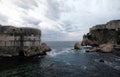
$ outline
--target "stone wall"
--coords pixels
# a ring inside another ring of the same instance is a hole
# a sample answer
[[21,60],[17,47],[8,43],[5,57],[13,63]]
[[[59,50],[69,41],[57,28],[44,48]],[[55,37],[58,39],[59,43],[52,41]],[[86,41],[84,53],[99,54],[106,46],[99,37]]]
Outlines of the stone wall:
[[114,20],[110,21],[105,24],[93,26],[94,27],[90,28],[90,30],[103,29],[113,29],[117,30],[120,29],[120,20]]
[[22,55],[27,56],[32,56],[40,54],[43,54],[43,52],[42,52],[40,47],[41,41],[41,31],[39,29],[29,28],[19,28],[11,26],[4,26],[0,25],[0,56],[6,57],[17,56],[21,54],[22,52]]
[[106,25],[104,24],[100,24],[102,25],[97,25],[92,27],[91,29],[90,27],[90,32],[92,30],[101,29],[105,29],[106,27]]
[[40,46],[40,45],[41,39],[40,41],[41,34],[40,30],[36,29],[28,28],[18,28],[11,26],[0,26],[0,46],[20,46],[21,41],[22,39],[23,45],[24,46]]

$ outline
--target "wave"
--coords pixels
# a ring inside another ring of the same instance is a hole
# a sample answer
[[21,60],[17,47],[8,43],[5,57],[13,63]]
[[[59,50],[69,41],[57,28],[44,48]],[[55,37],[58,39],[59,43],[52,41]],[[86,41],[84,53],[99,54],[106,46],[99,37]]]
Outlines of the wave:
[[66,53],[74,52],[69,48],[65,48],[67,49],[63,49],[62,51],[56,52],[58,50],[54,49],[50,52],[47,53],[47,55],[52,57]]
[[119,63],[115,62],[110,62],[106,61],[105,64],[117,70],[120,70],[120,66]]
[[[116,70],[120,70],[120,64],[119,66],[120,61],[120,57],[112,57],[112,58],[116,59],[112,61],[106,60],[104,60],[104,64]],[[95,62],[99,62],[100,59],[95,59]],[[110,58],[109,57],[109,59],[110,59]]]

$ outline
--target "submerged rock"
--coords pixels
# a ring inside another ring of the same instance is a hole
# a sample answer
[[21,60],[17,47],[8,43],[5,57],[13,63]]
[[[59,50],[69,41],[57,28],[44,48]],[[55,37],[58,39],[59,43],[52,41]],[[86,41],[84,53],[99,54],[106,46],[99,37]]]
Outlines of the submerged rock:
[[103,62],[104,64],[104,60],[102,59],[100,59],[99,62]]
[[88,48],[86,51],[87,53],[91,52]]
[[81,49],[81,45],[78,41],[76,44],[75,42],[74,49],[80,50]]

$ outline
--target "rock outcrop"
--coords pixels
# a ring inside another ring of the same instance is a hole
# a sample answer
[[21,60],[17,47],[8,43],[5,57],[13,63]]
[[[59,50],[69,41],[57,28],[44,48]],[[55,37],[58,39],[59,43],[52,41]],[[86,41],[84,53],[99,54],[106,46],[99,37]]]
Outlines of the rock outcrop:
[[46,53],[47,52],[51,51],[52,50],[46,43],[42,43],[41,46],[41,50]]
[[113,44],[102,44],[97,47],[94,47],[91,51],[95,52],[99,52],[108,53],[113,52],[114,47]]
[[120,44],[120,20],[114,20],[112,21],[111,21],[105,24],[99,25],[93,26],[95,27],[90,28],[90,32],[83,36],[83,40],[81,45],[85,45],[98,46],[101,44],[105,44],[108,43],[116,45]]
[[86,45],[94,46],[98,46],[98,43],[95,41],[88,38],[90,36],[88,35],[86,36],[85,34],[83,37],[83,40],[81,44],[83,46],[88,46]]
[[101,44],[99,47],[100,51],[103,52],[107,52],[105,53],[109,52],[112,52],[113,50],[113,45],[111,44]]
[[81,49],[81,45],[79,42],[75,43],[74,48],[74,49],[79,50]]

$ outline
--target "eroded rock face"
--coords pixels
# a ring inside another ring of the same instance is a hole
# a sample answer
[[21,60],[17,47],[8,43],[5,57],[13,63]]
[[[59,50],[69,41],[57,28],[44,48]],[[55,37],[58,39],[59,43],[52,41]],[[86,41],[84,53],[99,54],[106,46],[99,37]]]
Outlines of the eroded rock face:
[[80,50],[81,49],[81,45],[78,41],[76,44],[75,42],[74,49]]

